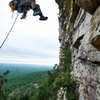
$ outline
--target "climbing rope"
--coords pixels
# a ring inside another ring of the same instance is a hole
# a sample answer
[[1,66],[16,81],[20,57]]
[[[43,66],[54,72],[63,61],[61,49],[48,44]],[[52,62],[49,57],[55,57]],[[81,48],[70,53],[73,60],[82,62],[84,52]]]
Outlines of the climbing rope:
[[17,15],[10,29],[7,34],[7,35],[0,46],[0,48],[2,48],[7,39],[11,32],[18,18],[19,14],[17,12]]

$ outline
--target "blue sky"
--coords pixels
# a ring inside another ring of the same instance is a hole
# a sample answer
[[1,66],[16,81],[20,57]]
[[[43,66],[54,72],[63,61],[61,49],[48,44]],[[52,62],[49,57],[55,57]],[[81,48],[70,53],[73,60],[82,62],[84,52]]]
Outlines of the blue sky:
[[[0,49],[0,62],[19,63],[28,63],[49,65],[53,65],[56,63],[58,63],[59,50],[58,35],[59,34],[58,31],[58,7],[54,0],[37,0],[37,3],[39,3],[44,15],[48,16],[48,21],[39,21],[39,17],[34,17],[32,16],[33,12],[30,10],[27,15],[27,18],[24,20],[20,20],[21,14],[19,17],[9,37],[3,47],[3,48]],[[11,26],[16,16],[16,11],[13,15],[13,17],[12,18],[12,13],[8,5],[8,4],[10,0],[2,0],[0,3],[0,23],[1,21],[0,28],[0,44],[1,44]]]

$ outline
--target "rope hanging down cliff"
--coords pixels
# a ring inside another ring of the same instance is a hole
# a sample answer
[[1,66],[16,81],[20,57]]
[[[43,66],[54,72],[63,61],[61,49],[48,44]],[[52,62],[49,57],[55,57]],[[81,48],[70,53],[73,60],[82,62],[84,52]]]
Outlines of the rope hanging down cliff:
[[2,48],[7,39],[11,32],[18,18],[19,14],[17,12],[17,15],[12,25],[5,38],[0,46],[0,48]]

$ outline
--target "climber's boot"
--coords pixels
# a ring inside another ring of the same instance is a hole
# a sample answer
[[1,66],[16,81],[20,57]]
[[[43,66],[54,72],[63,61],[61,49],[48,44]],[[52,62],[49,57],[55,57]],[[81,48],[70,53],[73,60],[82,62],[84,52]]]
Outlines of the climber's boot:
[[41,16],[40,16],[39,20],[43,21],[41,20],[47,20],[48,18],[49,17]]
[[40,16],[39,20],[43,21],[41,20],[47,20],[49,18],[45,16],[42,14],[42,12],[38,15]]
[[35,16],[39,15],[40,16],[39,20],[47,20],[49,18],[47,17],[46,17],[43,15],[39,5],[37,4],[35,8],[32,10],[34,11],[33,16]]
[[21,19],[25,19],[26,17],[27,12],[24,12],[21,18]]

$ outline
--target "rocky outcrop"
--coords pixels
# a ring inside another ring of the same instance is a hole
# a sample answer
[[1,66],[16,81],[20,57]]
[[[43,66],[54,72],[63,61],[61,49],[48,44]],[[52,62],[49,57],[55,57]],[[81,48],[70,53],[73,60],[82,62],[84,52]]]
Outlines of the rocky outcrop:
[[91,27],[90,32],[91,34],[89,40],[92,44],[92,45],[98,49],[99,51],[100,49],[100,7],[97,8],[99,9],[97,9],[92,17],[91,22]]
[[58,100],[67,100],[66,95],[66,90],[65,92],[64,88],[61,87],[58,92],[57,99]]
[[85,9],[85,11],[90,12],[88,13],[93,14],[100,4],[100,0],[75,0],[75,3],[81,8]]
[[[60,48],[66,47],[69,46],[71,47],[72,58],[73,74],[74,78],[79,82],[79,100],[100,100],[100,0],[56,0],[59,6],[59,36]],[[62,59],[61,48],[60,50],[60,58],[59,56],[60,62],[60,66],[62,63]]]

